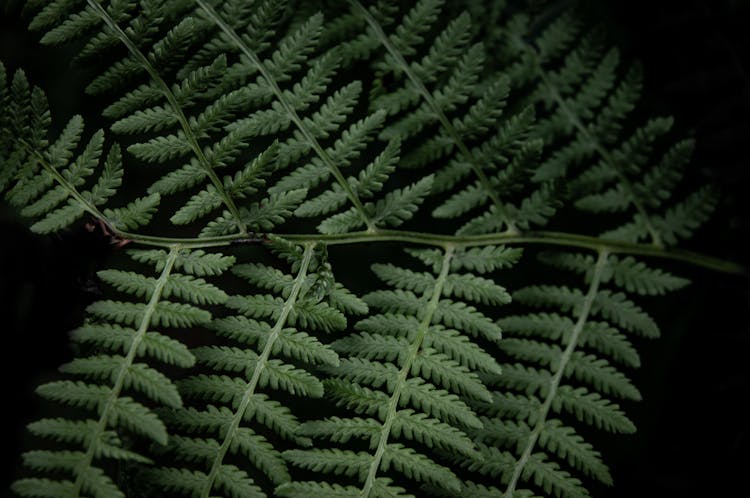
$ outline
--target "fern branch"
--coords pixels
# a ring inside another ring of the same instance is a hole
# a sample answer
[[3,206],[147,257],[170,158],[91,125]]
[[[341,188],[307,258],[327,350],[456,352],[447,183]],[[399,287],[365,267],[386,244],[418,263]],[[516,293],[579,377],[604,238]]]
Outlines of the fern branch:
[[400,68],[413,84],[440,122],[444,130],[450,135],[451,139],[460,152],[462,156],[466,158],[471,165],[472,169],[489,197],[493,202],[508,228],[508,233],[516,233],[517,230],[507,215],[504,205],[475,156],[465,143],[456,129],[445,114],[436,103],[432,95],[426,87],[424,83],[415,73],[402,55],[391,42],[376,19],[370,13],[358,0],[348,0],[361,15],[373,31],[380,42],[393,58]]
[[431,298],[425,310],[424,317],[420,323],[398,376],[396,384],[388,404],[387,413],[379,434],[379,443],[370,466],[368,474],[360,496],[364,498],[368,498],[375,483],[376,476],[387,447],[388,439],[391,429],[397,414],[398,403],[410,371],[421,347],[431,322],[440,302],[440,298],[449,273],[451,260],[455,250],[454,246],[448,245],[445,250],[440,273],[434,284]]
[[546,425],[547,417],[558,390],[560,383],[577,345],[580,336],[591,312],[607,262],[608,254],[606,250],[600,250],[589,288],[582,305],[579,317],[570,336],[568,343],[559,361],[556,372],[551,379],[547,395],[540,409],[536,424],[529,436],[524,450],[515,465],[512,476],[505,492],[505,498],[514,498],[516,486],[531,456],[538,439]]
[[[495,245],[517,245],[532,244],[571,247],[596,251],[605,250],[611,254],[636,255],[681,262],[721,273],[740,275],[748,275],[748,269],[738,263],[692,251],[659,247],[649,244],[622,242],[579,234],[549,231],[530,231],[519,235],[505,233],[463,236],[459,236],[422,232],[380,229],[376,232],[362,231],[343,234],[272,234],[300,244],[315,242],[330,245],[365,244],[377,242],[402,242],[440,247],[452,245],[456,247],[475,247]],[[187,249],[195,249],[247,244],[263,243],[267,239],[233,235],[196,238],[175,238],[144,235],[114,229],[112,232],[119,238],[144,245],[163,247],[170,247],[178,243]]]
[[127,356],[123,360],[116,378],[100,416],[98,423],[91,437],[87,451],[80,465],[74,485],[72,495],[78,498],[87,475],[86,469],[90,468],[94,457],[97,451],[97,445],[101,440],[109,420],[111,411],[120,394],[126,378],[150,325],[151,319],[155,312],[178,256],[181,246],[173,246],[168,255],[161,274],[155,283],[152,295],[143,313],[138,329],[132,339]]
[[276,342],[286,323],[287,319],[292,311],[305,282],[307,274],[313,255],[315,243],[306,243],[303,258],[292,288],[287,298],[276,322],[266,342],[263,350],[256,363],[252,376],[245,389],[243,396],[228,428],[223,441],[214,459],[204,487],[200,495],[201,498],[209,498],[215,481],[220,470],[225,456],[230,447],[245,413],[254,394],[262,373],[267,364]]
[[151,78],[158,86],[174,112],[190,146],[222,200],[236,221],[242,235],[247,235],[247,228],[232,197],[227,193],[223,183],[214,171],[200,146],[191,126],[171,88],[166,83],[143,53],[111,17],[107,11],[95,0],[87,0],[88,4],[107,25],[140,63],[148,73]]
[[315,137],[312,132],[299,116],[279,86],[277,82],[256,54],[240,37],[231,26],[225,23],[212,7],[202,0],[194,0],[205,13],[233,42],[250,61],[257,67],[258,71],[272,89],[277,99],[295,125],[323,162],[329,169],[350,200],[365,223],[370,233],[378,230],[374,222],[365,209],[357,194],[328,154]]
[[652,220],[639,196],[634,194],[638,191],[619,165],[612,155],[589,130],[582,122],[577,114],[571,110],[559,89],[550,79],[541,64],[539,51],[526,41],[517,37],[518,46],[531,54],[541,81],[549,92],[552,98],[571,123],[581,135],[612,169],[623,186],[631,195],[632,202],[638,213],[642,218],[654,245],[660,247],[664,246],[660,234],[656,229]]
[[[740,264],[693,251],[678,249],[670,249],[647,244],[622,242],[579,234],[548,231],[540,231],[526,232],[521,235],[503,233],[468,236],[456,236],[423,232],[395,230],[378,230],[378,233],[363,231],[344,234],[274,234],[294,242],[301,243],[319,242],[329,245],[365,244],[376,242],[402,242],[441,247],[452,244],[456,247],[477,247],[493,245],[516,245],[533,244],[572,247],[597,251],[604,250],[612,254],[637,255],[680,262],[722,273],[738,275],[747,275],[749,270]],[[117,230],[112,231],[120,238],[144,245],[163,247],[170,247],[175,244],[179,244],[188,249],[219,247],[235,244],[263,243],[265,239],[232,235],[200,238],[174,238],[143,235]]]

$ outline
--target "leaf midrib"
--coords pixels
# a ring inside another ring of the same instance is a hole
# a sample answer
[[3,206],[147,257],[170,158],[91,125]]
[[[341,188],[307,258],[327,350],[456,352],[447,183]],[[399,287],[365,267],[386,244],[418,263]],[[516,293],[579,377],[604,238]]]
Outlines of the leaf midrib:
[[149,328],[151,318],[155,312],[165,286],[173,268],[179,252],[183,248],[176,246],[171,249],[168,255],[162,272],[156,283],[150,299],[144,311],[139,327],[133,337],[127,355],[122,362],[104,407],[101,411],[100,417],[96,427],[91,436],[88,448],[80,465],[77,470],[77,474],[72,494],[78,498],[82,489],[84,478],[87,474],[84,470],[91,467],[93,459],[97,451],[98,443],[107,426],[110,413],[119,397],[129,370],[136,356],[142,341]]
[[209,498],[215,481],[224,459],[239,428],[251,400],[255,392],[262,373],[273,350],[275,343],[282,331],[299,295],[306,278],[308,269],[311,263],[315,243],[307,243],[305,247],[302,262],[293,286],[277,320],[266,341],[263,351],[256,361],[252,376],[247,384],[241,400],[227,429],[221,445],[211,465],[211,469],[207,477],[205,486],[200,494],[200,498]]

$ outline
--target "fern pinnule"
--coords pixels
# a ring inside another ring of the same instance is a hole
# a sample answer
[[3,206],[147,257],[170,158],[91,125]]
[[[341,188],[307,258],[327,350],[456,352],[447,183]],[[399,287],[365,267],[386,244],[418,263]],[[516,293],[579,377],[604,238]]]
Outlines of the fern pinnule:
[[[662,295],[682,288],[689,284],[689,280],[674,275],[658,268],[653,268],[631,256],[625,257],[610,256],[606,267],[601,277],[603,283],[613,282],[615,286],[620,288],[627,292],[642,295]],[[551,265],[584,275],[586,282],[590,282],[595,260],[592,256],[580,254],[553,252],[544,252],[539,255],[539,260],[546,264]]]
[[[388,143],[384,150],[354,178],[349,176],[349,180],[362,199],[367,199],[372,197],[383,188],[383,184],[395,170],[400,148],[398,142],[393,141]],[[295,212],[298,217],[309,217],[327,215],[341,208],[346,202],[346,194],[340,186],[334,183],[329,189],[312,198],[305,201]]]
[[4,112],[0,112],[0,141],[3,153],[3,166],[0,170],[0,190],[5,191],[22,165],[28,153],[17,143],[16,138],[23,138],[32,150],[44,148],[48,144],[47,130],[50,123],[50,115],[46,98],[43,91],[36,87],[30,87],[27,77],[22,70],[16,71],[9,80],[5,66],[0,62],[0,103]]
[[211,326],[218,335],[229,340],[232,345],[212,345],[192,349],[198,363],[212,373],[193,375],[179,383],[182,392],[195,406],[165,414],[170,424],[187,434],[170,440],[167,451],[185,464],[185,468],[163,468],[150,471],[150,480],[161,489],[193,496],[214,496],[217,491],[226,496],[266,496],[248,471],[235,467],[225,457],[236,454],[246,459],[272,483],[279,486],[291,479],[279,449],[263,433],[267,431],[301,445],[309,444],[309,439],[298,434],[299,421],[285,406],[270,398],[265,392],[279,391],[309,398],[323,396],[323,385],[316,377],[295,365],[301,362],[313,365],[338,366],[338,354],[305,331],[332,331],[346,327],[346,318],[338,308],[340,302],[347,302],[346,311],[365,311],[366,307],[332,279],[323,250],[310,243],[302,248],[280,240],[273,240],[274,249],[296,270],[294,277],[270,266],[255,263],[236,265],[232,271],[262,292],[253,296],[231,296],[224,304],[242,314],[216,319]]

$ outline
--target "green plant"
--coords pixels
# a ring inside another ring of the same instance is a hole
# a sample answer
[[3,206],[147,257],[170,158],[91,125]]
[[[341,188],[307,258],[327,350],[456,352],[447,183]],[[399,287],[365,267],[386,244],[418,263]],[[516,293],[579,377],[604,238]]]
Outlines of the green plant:
[[[42,90],[30,87],[20,70],[9,79],[0,65],[1,155],[0,188],[40,234],[61,230],[87,215],[130,255],[97,275],[116,294],[89,306],[87,322],[72,334],[84,354],[61,368],[66,378],[40,386],[39,394],[76,410],[30,424],[31,433],[54,441],[53,449],[28,451],[22,458],[32,472],[12,486],[22,496],[301,496],[587,496],[588,479],[613,484],[599,452],[576,431],[587,425],[615,433],[636,429],[617,403],[641,397],[622,369],[640,365],[630,335],[659,336],[657,325],[633,298],[678,290],[688,282],[640,259],[670,259],[730,273],[743,272],[737,265],[673,247],[705,223],[718,201],[710,187],[673,200],[693,148],[690,140],[667,145],[671,119],[656,118],[634,128],[631,116],[641,89],[638,68],[620,74],[617,54],[569,14],[534,24],[522,7],[497,2],[483,24],[474,25],[468,13],[445,18],[441,0],[422,0],[410,6],[302,2],[173,0],[28,2],[32,30],[43,31],[42,44],[81,42],[77,62],[99,69],[85,91],[109,103],[103,110],[114,139],[97,130],[85,142],[83,119],[76,115],[53,141],[49,139],[50,116]],[[344,287],[328,248],[376,242],[399,242],[410,256],[371,266],[388,290],[371,287],[360,299]],[[152,183],[122,189],[124,163],[152,171]],[[602,235],[536,230],[572,219]],[[538,263],[579,274],[582,286],[553,271],[537,281]],[[526,245],[557,245],[558,252],[539,252],[537,262],[521,255]],[[187,337],[212,331],[207,344],[188,342]],[[436,230],[416,231],[430,221]]]

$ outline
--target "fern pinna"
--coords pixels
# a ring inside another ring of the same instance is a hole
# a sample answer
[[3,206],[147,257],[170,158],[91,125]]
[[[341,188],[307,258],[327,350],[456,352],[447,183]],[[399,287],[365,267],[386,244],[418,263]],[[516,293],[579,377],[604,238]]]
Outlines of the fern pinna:
[[524,13],[509,12],[501,30],[497,28],[493,53],[499,54],[517,90],[544,111],[536,126],[538,136],[550,145],[534,177],[537,182],[566,177],[567,189],[575,207],[584,212],[605,214],[631,212],[628,222],[603,234],[605,238],[629,241],[650,241],[657,245],[673,245],[680,239],[686,238],[709,217],[717,203],[715,191],[709,186],[703,187],[663,211],[664,204],[669,201],[695,146],[692,140],[680,140],[656,158],[654,152],[659,142],[671,129],[674,120],[667,117],[652,118],[633,130],[628,130],[628,121],[633,121],[635,108],[641,93],[642,72],[638,64],[625,71],[620,69],[620,55],[617,49],[607,49],[602,35],[598,30],[585,31],[581,22],[570,12],[546,23],[535,22]]
[[[95,132],[79,152],[79,146],[84,130],[83,120],[79,114],[70,119],[56,140],[50,143],[48,137],[51,118],[44,93],[37,87],[30,86],[22,70],[15,72],[9,85],[4,65],[0,64],[0,102],[3,106],[2,120],[3,168],[0,177],[0,188],[7,191],[5,196],[9,203],[21,208],[22,215],[36,219],[30,230],[40,233],[48,233],[65,228],[86,214],[104,220],[110,220],[109,228],[125,230],[137,228],[149,222],[160,200],[157,194],[136,199],[125,207],[100,209],[116,192],[121,185],[123,176],[121,152],[117,144],[113,145],[102,160],[104,152],[104,134],[102,130]],[[94,183],[90,180],[101,164],[101,172]]]
[[[34,422],[28,428],[53,448],[24,453],[29,473],[12,486],[20,496],[332,496],[370,498],[388,496],[587,496],[591,481],[612,485],[612,475],[589,438],[593,428],[629,434],[635,427],[620,408],[641,395],[624,373],[641,363],[630,335],[658,337],[658,326],[630,294],[657,295],[683,287],[687,281],[640,261],[642,257],[669,258],[737,274],[742,267],[672,247],[698,229],[718,202],[709,187],[674,202],[693,146],[689,139],[665,146],[672,120],[660,117],[628,131],[641,86],[639,68],[621,72],[616,50],[606,51],[602,35],[587,32],[575,13],[534,18],[516,2],[493,2],[486,15],[473,18],[452,2],[421,0],[405,5],[352,1],[68,0],[27,2],[25,10],[44,44],[79,43],[75,63],[97,68],[85,91],[100,99],[113,134],[85,133],[82,117],[75,115],[52,141],[46,98],[18,70],[10,80],[0,64],[0,188],[39,233],[60,232],[84,217],[130,255],[97,275],[113,295],[89,306],[87,322],[73,333],[81,355],[61,369],[64,378],[39,387],[40,395],[73,407],[62,416]],[[354,243],[406,243],[408,256],[370,266],[388,291],[368,282],[365,271],[337,274],[335,245],[355,254]],[[131,164],[152,177],[145,188],[119,189]],[[539,229],[577,224],[583,228],[613,226],[599,236]],[[521,262],[523,244],[553,244],[558,250]],[[584,280],[576,287],[562,275],[571,270]],[[338,281],[363,289],[362,300]],[[537,282],[538,265],[552,265]],[[465,4],[476,15],[479,1]]]
[[[638,294],[660,294],[683,287],[687,281],[636,262],[632,257],[621,259],[602,251],[597,258],[576,253],[545,253],[542,258],[545,263],[586,275],[587,289],[572,289],[566,286],[542,285],[526,287],[513,293],[514,301],[539,310],[531,313],[503,317],[497,322],[505,331],[504,340],[500,343],[502,375],[485,380],[496,389],[492,402],[474,405],[482,415],[483,427],[473,434],[483,456],[474,462],[463,462],[473,471],[492,476],[502,485],[506,495],[511,496],[523,487],[539,489],[554,496],[589,496],[579,476],[586,476],[612,486],[612,478],[598,451],[576,433],[575,424],[580,423],[610,432],[631,434],[636,429],[615,400],[640,400],[640,393],[619,368],[638,368],[641,360],[627,335],[657,337],[658,329],[652,319],[622,292],[602,288],[608,283]],[[500,496],[502,492],[497,488],[492,495]]]
[[[232,271],[258,288],[278,293],[280,297],[270,295],[232,296],[226,301],[226,306],[242,314],[215,320],[210,326],[219,334],[242,346],[204,346],[192,350],[199,363],[218,373],[196,375],[179,382],[181,390],[187,399],[213,403],[170,412],[166,416],[168,424],[190,435],[175,434],[165,449],[178,460],[199,465],[204,471],[172,468],[154,470],[149,477],[161,492],[168,491],[193,496],[215,496],[218,489],[226,496],[266,496],[249,475],[255,474],[226,462],[227,454],[240,454],[275,485],[289,482],[290,476],[280,452],[265,438],[257,426],[301,445],[310,445],[309,440],[299,434],[299,422],[288,409],[264,393],[277,390],[309,398],[322,397],[324,387],[317,378],[288,361],[335,366],[339,363],[338,355],[304,330],[332,332],[346,327],[346,319],[341,310],[360,314],[368,310],[366,305],[333,280],[323,253],[315,244],[308,244],[303,248],[279,240],[274,242],[275,248],[297,274],[293,277],[272,267],[259,264],[236,265]],[[276,355],[286,357],[287,361],[277,359]],[[227,376],[224,372],[242,376]]]
[[[467,335],[498,342],[501,335],[499,327],[463,299],[491,304],[506,304],[510,298],[504,288],[489,280],[467,273],[457,273],[461,269],[485,269],[512,264],[518,256],[517,251],[491,247],[457,252],[449,246],[442,255],[439,251],[414,251],[414,255],[431,265],[434,273],[416,272],[391,265],[374,265],[378,277],[396,289],[370,293],[364,298],[368,305],[383,312],[360,321],[356,326],[360,333],[335,341],[332,346],[340,355],[349,354],[332,373],[334,378],[326,383],[327,391],[337,404],[351,409],[368,418],[334,418],[304,424],[302,434],[346,444],[352,437],[369,441],[370,452],[335,449],[289,450],[284,456],[296,465],[319,472],[341,474],[353,478],[360,485],[343,488],[325,483],[299,482],[282,486],[278,491],[284,496],[362,496],[399,495],[404,492],[386,473],[391,468],[413,480],[457,490],[461,483],[450,470],[414,447],[418,444],[466,456],[474,454],[473,444],[462,429],[482,424],[461,398],[489,401],[489,393],[477,376],[477,372],[500,373],[496,361],[469,339]],[[396,438],[404,439],[407,444],[395,442]]]
[[[519,197],[539,157],[543,143],[531,133],[534,116],[533,106],[517,110],[509,110],[510,79],[502,72],[488,72],[485,68],[485,49],[481,42],[472,43],[470,17],[464,12],[432,35],[443,10],[443,0],[418,1],[397,23],[393,9],[365,8],[359,1],[352,1],[352,14],[367,30],[353,41],[343,43],[341,51],[353,58],[368,54],[377,80],[370,93],[370,108],[385,110],[390,118],[380,138],[389,139],[397,138],[409,146],[400,164],[404,168],[436,168],[432,195],[451,192],[432,212],[439,219],[464,219],[458,234],[476,234],[527,229],[534,224],[542,226],[555,211],[555,190],[551,184],[541,184]],[[481,208],[482,216],[465,216]],[[381,45],[384,53],[381,58],[374,49]],[[500,120],[502,126],[492,126]]]

